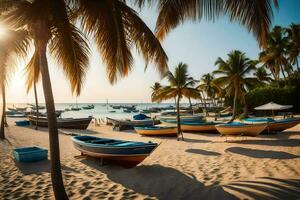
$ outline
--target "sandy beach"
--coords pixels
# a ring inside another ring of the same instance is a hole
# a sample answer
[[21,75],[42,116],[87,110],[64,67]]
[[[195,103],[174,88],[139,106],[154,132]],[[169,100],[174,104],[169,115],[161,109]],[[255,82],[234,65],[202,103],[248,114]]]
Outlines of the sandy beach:
[[[129,132],[113,132],[110,127],[105,126],[95,127],[92,123],[87,131],[76,131],[74,132],[104,137],[118,138],[129,140],[160,142],[160,146],[145,160],[135,168],[127,169],[119,166],[108,164],[101,167],[98,160],[82,156],[72,145],[71,136],[60,134],[60,142],[62,169],[67,193],[71,199],[194,199],[300,199],[300,125],[274,135],[261,135],[255,138],[231,138],[228,142],[217,134],[185,133],[185,141],[178,141],[174,138],[154,137],[142,137],[135,133]],[[0,199],[54,199],[51,185],[49,165],[50,161],[45,161],[27,164],[16,163],[12,157],[13,147],[18,147],[35,145],[48,148],[48,133],[46,128],[35,131],[33,127],[16,127],[10,118],[6,133],[7,141],[0,141],[0,157],[1,161],[0,174]]]

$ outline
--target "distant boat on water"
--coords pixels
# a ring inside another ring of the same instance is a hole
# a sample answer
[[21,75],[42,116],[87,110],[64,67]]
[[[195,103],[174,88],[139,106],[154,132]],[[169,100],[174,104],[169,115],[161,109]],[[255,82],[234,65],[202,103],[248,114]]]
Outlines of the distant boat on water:
[[86,110],[90,110],[95,108],[95,107],[92,103],[91,105],[83,106],[82,109]]
[[101,138],[90,136],[76,136],[72,138],[72,140],[75,148],[82,153],[92,157],[110,160],[116,161],[122,165],[128,167],[133,167],[137,165],[143,161],[147,157],[157,148],[158,144],[150,142],[149,143],[130,141],[118,140],[107,138]]

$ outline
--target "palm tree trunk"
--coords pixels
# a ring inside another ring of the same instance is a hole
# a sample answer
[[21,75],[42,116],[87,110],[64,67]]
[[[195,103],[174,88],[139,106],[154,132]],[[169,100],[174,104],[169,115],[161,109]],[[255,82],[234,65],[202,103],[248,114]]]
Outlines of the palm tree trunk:
[[193,110],[192,103],[191,102],[191,98],[189,96],[188,100],[189,100],[190,109]]
[[233,113],[232,117],[229,122],[233,122],[236,116],[237,108],[237,102],[238,90],[236,86],[235,88],[234,100],[233,105]]
[[39,116],[39,112],[38,99],[37,95],[36,82],[34,82],[34,94],[35,98],[36,112],[36,125],[35,130],[38,130],[38,126]]
[[5,123],[6,107],[6,102],[5,91],[5,87],[3,83],[1,84],[2,90],[2,114],[1,118],[0,133],[0,139],[5,139],[5,131],[4,126],[5,128]]
[[285,81],[286,81],[286,76],[284,72],[284,70],[282,66],[280,66],[281,70],[282,73]]
[[55,199],[60,200],[68,200],[68,197],[65,191],[61,170],[60,156],[59,143],[58,130],[57,123],[57,119],[55,111],[55,107],[52,90],[51,82],[49,73],[47,60],[46,53],[46,44],[41,44],[39,51],[39,60],[41,71],[43,88],[46,105],[48,122],[49,136],[50,155],[51,163],[51,175],[52,185],[54,193]]
[[178,95],[177,102],[176,101],[177,116],[177,137],[181,136],[180,135],[181,133],[182,140],[184,140],[183,135],[181,128],[180,117],[180,95]]

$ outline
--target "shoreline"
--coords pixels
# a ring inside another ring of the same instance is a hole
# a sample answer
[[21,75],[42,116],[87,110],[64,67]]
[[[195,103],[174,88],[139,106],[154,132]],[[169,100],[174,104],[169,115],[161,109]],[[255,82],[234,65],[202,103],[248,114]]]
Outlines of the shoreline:
[[[108,137],[128,140],[161,142],[160,146],[136,168],[127,169],[114,165],[108,165],[100,166],[98,161],[94,159],[80,156],[80,152],[73,148],[70,136],[59,134],[61,154],[62,171],[67,193],[71,199],[202,199],[241,199],[274,198],[295,199],[300,197],[300,124],[284,132],[273,135],[261,135],[257,137],[241,141],[234,137],[229,143],[218,134],[184,133],[186,140],[177,142],[176,138],[164,137],[142,137],[135,133],[111,131],[111,127],[104,126],[96,127],[91,124],[88,130],[75,132],[102,137]],[[6,130],[7,141],[0,141],[0,159],[3,160],[0,170],[1,175],[0,184],[0,199],[53,199],[49,168],[50,160],[35,163],[25,164],[15,163],[12,157],[12,149],[15,147],[36,145],[49,149],[47,129],[43,128],[37,131],[31,127],[18,127],[14,125],[14,119],[8,119],[9,126]]]

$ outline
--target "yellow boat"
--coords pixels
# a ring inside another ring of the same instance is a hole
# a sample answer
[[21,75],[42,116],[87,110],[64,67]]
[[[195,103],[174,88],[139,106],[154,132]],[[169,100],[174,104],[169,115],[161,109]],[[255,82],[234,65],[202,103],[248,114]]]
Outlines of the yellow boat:
[[267,126],[267,124],[246,124],[237,122],[233,122],[233,123],[218,125],[215,126],[218,131],[223,136],[250,136],[254,137],[258,136],[261,132],[265,130]]
[[[217,132],[215,125],[222,124],[224,123],[210,122],[181,122],[181,130],[184,131],[197,132],[201,132],[208,133]],[[173,122],[163,123],[166,124],[171,125],[175,125],[178,123],[174,121]]]
[[148,136],[160,135],[169,136],[173,136],[177,135],[177,127],[171,126],[150,126],[148,127],[134,127],[135,130],[138,134]]

